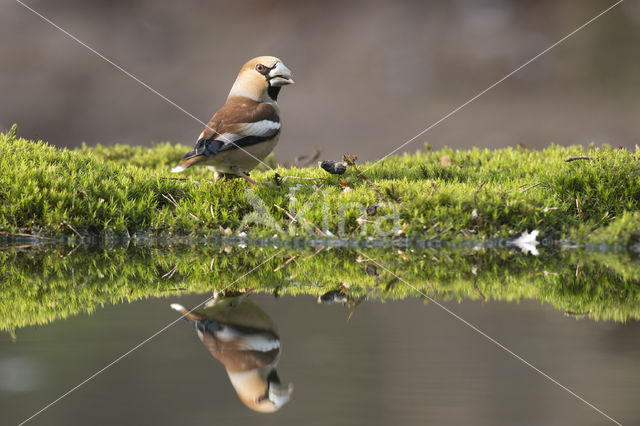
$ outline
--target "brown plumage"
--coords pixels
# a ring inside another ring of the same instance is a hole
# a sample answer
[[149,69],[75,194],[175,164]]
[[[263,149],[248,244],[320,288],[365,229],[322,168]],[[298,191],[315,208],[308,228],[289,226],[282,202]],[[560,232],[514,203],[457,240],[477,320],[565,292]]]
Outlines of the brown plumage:
[[252,123],[264,120],[276,122],[280,121],[278,113],[271,103],[259,102],[244,97],[234,96],[229,98],[223,107],[215,113],[198,139],[212,140],[217,134],[232,133],[236,133],[242,130],[242,124],[247,123]]
[[217,174],[233,175],[243,177],[253,183],[245,174],[258,164],[273,150],[279,138],[281,124],[277,99],[281,87],[293,83],[291,72],[277,57],[263,56],[248,61],[241,69],[223,107],[214,115],[198,138],[193,150],[185,155],[182,162],[171,171],[180,172],[196,164],[209,164]]
[[276,325],[269,316],[252,301],[247,298],[246,293],[239,296],[218,298],[207,303],[204,308],[189,311],[179,304],[172,304],[171,307],[181,313],[187,321],[194,323],[199,338],[214,358],[224,365],[231,383],[244,404],[253,410],[264,412],[275,412],[289,401],[293,386],[281,384],[276,369],[280,354],[280,341]]

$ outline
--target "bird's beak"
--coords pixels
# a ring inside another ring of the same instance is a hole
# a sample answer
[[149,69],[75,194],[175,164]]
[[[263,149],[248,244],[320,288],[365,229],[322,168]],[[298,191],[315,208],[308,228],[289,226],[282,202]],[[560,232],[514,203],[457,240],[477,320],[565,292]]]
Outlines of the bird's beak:
[[274,404],[277,409],[281,408],[284,405],[290,400],[293,389],[293,385],[291,384],[284,386],[278,383],[279,384],[272,384],[269,388],[269,397],[270,401]]
[[293,84],[292,73],[282,62],[277,62],[275,66],[269,73],[269,81],[271,86],[278,87]]

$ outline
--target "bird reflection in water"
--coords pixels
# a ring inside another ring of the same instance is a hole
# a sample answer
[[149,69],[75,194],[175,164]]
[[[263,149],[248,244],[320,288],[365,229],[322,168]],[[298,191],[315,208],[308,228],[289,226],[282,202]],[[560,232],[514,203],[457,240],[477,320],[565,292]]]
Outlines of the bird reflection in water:
[[248,407],[255,411],[267,413],[276,411],[289,401],[293,388],[291,384],[285,385],[281,384],[276,369],[280,354],[280,340],[275,323],[261,308],[247,297],[249,293],[237,295],[226,295],[210,301],[201,309],[190,311],[178,304],[172,304],[171,307],[181,313],[184,319],[195,325],[197,335],[213,356],[225,366],[230,380],[241,401]]

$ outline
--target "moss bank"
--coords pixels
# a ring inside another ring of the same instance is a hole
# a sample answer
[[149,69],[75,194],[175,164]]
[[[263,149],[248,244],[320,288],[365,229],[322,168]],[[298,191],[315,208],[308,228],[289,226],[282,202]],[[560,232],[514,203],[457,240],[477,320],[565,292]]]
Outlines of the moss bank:
[[[0,330],[11,330],[28,325],[41,324],[96,309],[106,304],[122,303],[150,297],[172,297],[177,294],[202,293],[203,299],[233,283],[231,290],[255,288],[259,292],[317,297],[328,292],[342,289],[349,301],[345,307],[345,319],[354,303],[367,299],[382,301],[409,298],[425,298],[393,275],[399,276],[426,295],[439,300],[517,301],[532,299],[551,304],[568,315],[605,320],[623,321],[640,318],[640,271],[637,258],[627,253],[618,254],[580,251],[543,252],[539,257],[521,255],[518,249],[441,251],[431,250],[402,251],[385,249],[348,250],[336,249],[322,251],[224,246],[218,247],[189,246],[174,250],[123,248],[118,249],[70,250],[66,248],[43,250],[0,250]],[[371,262],[368,257],[387,268],[391,273]]]
[[[491,150],[433,151],[427,148],[416,153],[390,157],[368,170],[368,164],[358,165],[360,171],[366,170],[367,181],[351,166],[343,176],[333,176],[318,168],[276,168],[279,179],[274,171],[254,171],[251,177],[263,185],[251,189],[243,180],[213,181],[211,172],[203,168],[190,169],[178,180],[168,171],[189,147],[160,144],[153,147],[101,146],[70,151],[16,137],[15,128],[0,136],[0,231],[7,232],[83,234],[108,230],[126,233],[149,230],[194,235],[221,232],[292,236],[313,233],[351,237],[392,233],[418,237],[451,236],[474,238],[511,235],[536,228],[544,233],[582,238],[593,237],[634,243],[640,222],[640,165],[638,153],[620,149],[551,146],[541,151],[516,148]],[[564,162],[569,156],[587,156],[591,159]],[[365,208],[379,205],[374,214],[367,214]]]

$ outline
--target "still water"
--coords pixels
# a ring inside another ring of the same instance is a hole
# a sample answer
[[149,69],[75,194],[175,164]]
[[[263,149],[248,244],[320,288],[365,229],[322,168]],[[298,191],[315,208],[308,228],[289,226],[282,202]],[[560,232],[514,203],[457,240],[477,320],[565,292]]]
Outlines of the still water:
[[[433,300],[425,298],[386,272],[363,261],[363,253],[341,251],[328,254],[311,251],[284,254],[233,285],[224,296],[211,301],[212,291],[232,283],[225,273],[238,277],[269,256],[264,253],[242,267],[221,261],[222,256],[240,258],[253,250],[240,249],[165,254],[166,264],[152,254],[125,250],[126,258],[138,265],[129,270],[121,265],[115,252],[74,253],[59,264],[60,253],[18,251],[2,258],[18,269],[5,268],[2,290],[3,331],[0,335],[0,423],[18,424],[124,354],[131,352],[27,423],[37,425],[186,424],[327,425],[447,424],[504,425],[597,425],[614,423],[452,315],[456,314],[622,424],[640,424],[640,325],[637,320],[637,297],[605,307],[614,298],[609,288],[589,281],[576,294],[545,288],[581,274],[588,281],[598,277],[612,285],[637,287],[634,256],[606,260],[580,253],[581,268],[570,262],[573,257],[551,253],[560,263],[511,251],[500,254],[454,253],[372,253],[399,276],[405,276]],[[209,308],[194,311],[189,322],[169,305],[179,304],[190,309],[208,300]],[[459,279],[465,265],[466,260],[471,282],[466,296],[459,282],[447,292],[446,284]],[[531,277],[517,275],[522,267],[536,267],[541,259],[550,267]],[[189,276],[179,260],[204,273]],[[625,283],[617,285],[609,270],[615,269]],[[7,286],[39,289],[21,293]],[[334,303],[317,303],[321,295]],[[516,284],[500,271],[520,279]],[[600,305],[599,319],[590,315]],[[71,293],[62,283],[73,282]],[[513,288],[532,288],[520,293]]]

